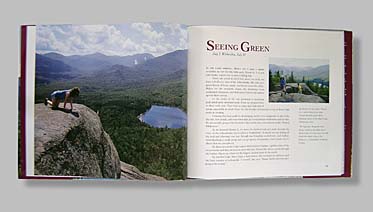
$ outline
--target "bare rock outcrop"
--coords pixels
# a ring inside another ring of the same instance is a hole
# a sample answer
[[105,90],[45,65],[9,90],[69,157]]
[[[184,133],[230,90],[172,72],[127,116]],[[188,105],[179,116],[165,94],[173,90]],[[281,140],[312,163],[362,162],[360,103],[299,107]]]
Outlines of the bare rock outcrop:
[[279,93],[271,93],[269,97],[269,102],[298,102],[317,103],[325,103],[325,99],[324,101],[321,97],[314,95],[309,95],[294,93],[281,94],[281,92],[277,92]]
[[36,175],[71,176],[76,176],[102,178],[120,178],[121,174],[120,161],[117,151],[110,137],[103,129],[99,116],[92,110],[84,105],[74,104],[74,112],[67,111],[60,109],[54,110],[42,104],[35,104],[35,131],[34,142],[35,156],[34,171]]
[[128,180],[144,180],[161,181],[166,180],[165,178],[155,175],[144,173],[142,172],[134,166],[121,161],[120,163],[121,167],[121,179]]
[[74,104],[74,108],[73,112],[68,110],[60,109],[53,110],[49,107],[42,104],[36,104],[35,107],[34,157],[35,165],[34,169],[35,175],[62,176],[74,176],[94,178],[113,178],[127,180],[157,180],[155,181],[165,180],[165,178],[141,172],[139,169],[132,165],[120,161],[117,151],[110,137],[103,129],[99,116],[92,109],[80,104]]

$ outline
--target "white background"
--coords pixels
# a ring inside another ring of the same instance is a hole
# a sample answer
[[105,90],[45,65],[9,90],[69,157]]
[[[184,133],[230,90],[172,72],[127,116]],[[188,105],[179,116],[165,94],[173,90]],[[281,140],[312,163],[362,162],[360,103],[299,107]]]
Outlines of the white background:
[[[217,1],[148,1],[93,1],[79,2],[75,0],[51,1],[7,1],[2,0],[0,4],[1,39],[0,47],[1,75],[0,79],[1,103],[0,117],[1,123],[1,146],[0,211],[7,211],[12,208],[24,211],[151,211],[256,211],[264,209],[270,211],[369,211],[372,207],[370,203],[373,193],[372,167],[373,157],[373,139],[370,135],[373,104],[370,86],[373,79],[372,60],[373,37],[371,5],[366,1],[334,1],[314,0],[305,2],[297,1],[225,1],[221,4]],[[354,177],[350,179],[315,179],[311,180],[287,179],[245,180],[156,183],[97,181],[23,181],[17,179],[17,79],[19,68],[19,24],[58,23],[83,23],[96,24],[132,22],[135,21],[166,21],[178,23],[197,24],[300,27],[327,28],[340,28],[354,30],[354,136],[353,153]]]

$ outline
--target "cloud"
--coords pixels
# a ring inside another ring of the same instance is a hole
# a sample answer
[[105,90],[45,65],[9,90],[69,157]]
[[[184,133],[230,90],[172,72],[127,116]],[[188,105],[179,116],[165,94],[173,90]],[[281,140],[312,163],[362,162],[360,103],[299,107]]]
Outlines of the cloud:
[[170,30],[170,34],[178,37],[178,41],[177,43],[179,48],[184,49],[188,48],[187,47],[187,31],[185,26],[180,24],[175,24],[165,23],[167,24],[163,24],[163,25],[165,28]]
[[130,26],[134,29],[140,32],[144,35],[150,39],[155,42],[156,41],[160,40],[164,38],[164,34],[161,32],[159,32],[155,31],[149,23],[134,23]]
[[37,28],[37,50],[43,52],[54,51],[66,54],[66,55],[77,54],[88,54],[98,52],[106,54],[120,54],[126,52],[130,54],[137,51],[139,47],[130,39],[122,35],[115,27],[106,25],[98,26],[78,26],[70,25],[68,26],[41,26]]
[[187,33],[186,28],[181,25],[173,24],[141,23],[132,23],[134,24],[111,25],[43,25],[37,26],[37,44],[36,49],[38,53],[57,52],[66,55],[72,55],[76,54],[81,55],[86,54],[90,54],[98,52],[108,55],[128,55],[140,53],[151,53],[156,56],[180,49],[185,49],[187,42]]

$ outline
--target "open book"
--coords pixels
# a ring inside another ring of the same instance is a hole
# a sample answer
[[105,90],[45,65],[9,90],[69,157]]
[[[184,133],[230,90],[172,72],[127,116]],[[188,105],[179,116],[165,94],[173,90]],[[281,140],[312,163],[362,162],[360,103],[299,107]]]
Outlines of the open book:
[[101,178],[135,180],[235,179],[242,178],[297,177],[351,177],[352,117],[352,32],[340,30],[299,29],[215,26],[192,26],[164,23],[132,23],[112,25],[29,25],[21,27],[21,63],[20,84],[19,177],[23,179],[76,179]]

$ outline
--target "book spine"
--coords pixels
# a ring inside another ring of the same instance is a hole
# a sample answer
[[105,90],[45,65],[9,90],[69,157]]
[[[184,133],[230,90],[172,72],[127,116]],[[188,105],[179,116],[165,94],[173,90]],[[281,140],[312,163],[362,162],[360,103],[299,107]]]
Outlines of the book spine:
[[352,124],[353,104],[353,91],[352,56],[353,53],[352,48],[353,33],[350,31],[345,31],[344,33],[345,47],[344,45],[345,55],[345,112],[345,146],[344,169],[344,173],[341,177],[351,177],[352,175],[352,130],[353,122]]
[[19,172],[19,178],[22,179],[28,178],[26,176],[26,139],[25,141],[26,133],[26,128],[25,130],[26,120],[25,121],[26,115],[25,116],[26,107],[26,100],[25,102],[26,94],[26,82],[25,78],[26,72],[26,59],[27,53],[26,49],[27,41],[27,26],[23,25],[22,27],[21,25],[21,47],[20,52],[21,50],[20,61],[20,65],[21,71],[20,69],[19,90],[20,88],[19,95],[19,111],[20,119],[19,117],[20,123],[20,135],[19,133],[21,145],[20,146],[20,150],[19,165],[20,163]]

